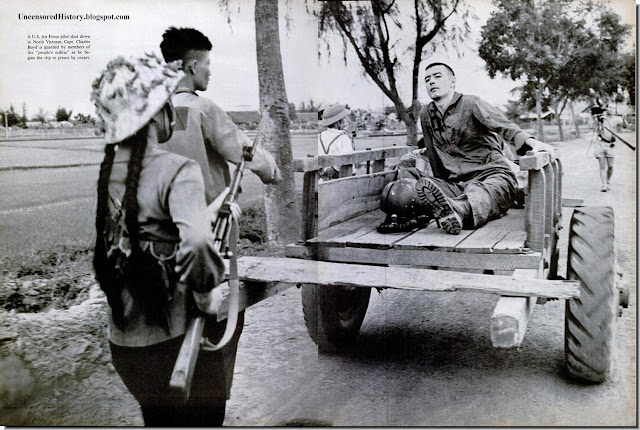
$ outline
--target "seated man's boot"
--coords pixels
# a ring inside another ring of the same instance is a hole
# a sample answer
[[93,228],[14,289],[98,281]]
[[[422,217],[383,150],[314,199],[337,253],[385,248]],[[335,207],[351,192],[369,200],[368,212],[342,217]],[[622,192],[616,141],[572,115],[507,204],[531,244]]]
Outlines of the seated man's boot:
[[427,178],[421,178],[416,183],[415,188],[418,196],[422,204],[430,208],[434,216],[445,231],[450,234],[459,234],[463,228],[463,224],[468,225],[472,215],[471,208],[469,203],[465,196],[454,198],[447,197],[436,183]]

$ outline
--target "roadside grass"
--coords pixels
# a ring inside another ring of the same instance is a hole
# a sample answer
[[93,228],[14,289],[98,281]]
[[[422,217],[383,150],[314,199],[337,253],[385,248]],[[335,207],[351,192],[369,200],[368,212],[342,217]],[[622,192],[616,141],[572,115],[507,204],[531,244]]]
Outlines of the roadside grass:
[[[94,243],[92,238],[77,242],[65,242],[43,249],[27,251],[19,254],[0,257],[0,307],[6,311],[27,312],[41,312],[51,309],[66,309],[87,299],[89,288],[95,281],[93,275],[92,260]],[[261,199],[248,202],[244,208],[240,223],[240,231],[239,254],[244,255],[257,255],[277,252],[266,244],[266,219]]]
[[50,309],[67,308],[84,300],[88,297],[88,288],[92,282],[91,261],[92,242],[88,240],[80,242],[67,242],[45,249],[27,251],[21,254],[0,258],[0,268],[2,272],[0,279],[0,302],[5,310],[15,310],[19,312],[38,312]]

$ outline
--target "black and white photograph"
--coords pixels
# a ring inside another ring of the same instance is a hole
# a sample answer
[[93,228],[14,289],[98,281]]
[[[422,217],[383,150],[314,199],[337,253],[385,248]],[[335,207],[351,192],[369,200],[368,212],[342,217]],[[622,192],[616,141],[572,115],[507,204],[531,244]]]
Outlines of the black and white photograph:
[[637,5],[632,0],[103,0],[13,0],[0,7],[0,321],[0,426],[212,427],[637,427],[637,216],[636,99]]

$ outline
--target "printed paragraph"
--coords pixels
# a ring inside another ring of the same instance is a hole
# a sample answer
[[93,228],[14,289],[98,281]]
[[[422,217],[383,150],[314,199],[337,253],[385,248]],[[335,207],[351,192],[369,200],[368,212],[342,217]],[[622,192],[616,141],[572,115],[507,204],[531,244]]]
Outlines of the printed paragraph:
[[65,34],[61,35],[43,34],[31,34],[27,36],[27,61],[40,60],[46,61],[57,60],[89,60],[91,52],[91,40],[90,35],[76,34]]

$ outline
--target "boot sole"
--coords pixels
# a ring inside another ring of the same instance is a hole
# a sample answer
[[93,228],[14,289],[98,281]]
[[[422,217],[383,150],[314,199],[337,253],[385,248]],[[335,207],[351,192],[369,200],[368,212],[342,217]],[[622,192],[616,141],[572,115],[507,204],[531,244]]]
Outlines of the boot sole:
[[461,233],[462,227],[462,222],[459,216],[453,209],[448,202],[444,194],[436,184],[432,182],[427,178],[422,178],[417,181],[415,186],[416,192],[423,205],[430,207],[436,219],[438,219],[442,227],[447,233],[456,235]]

